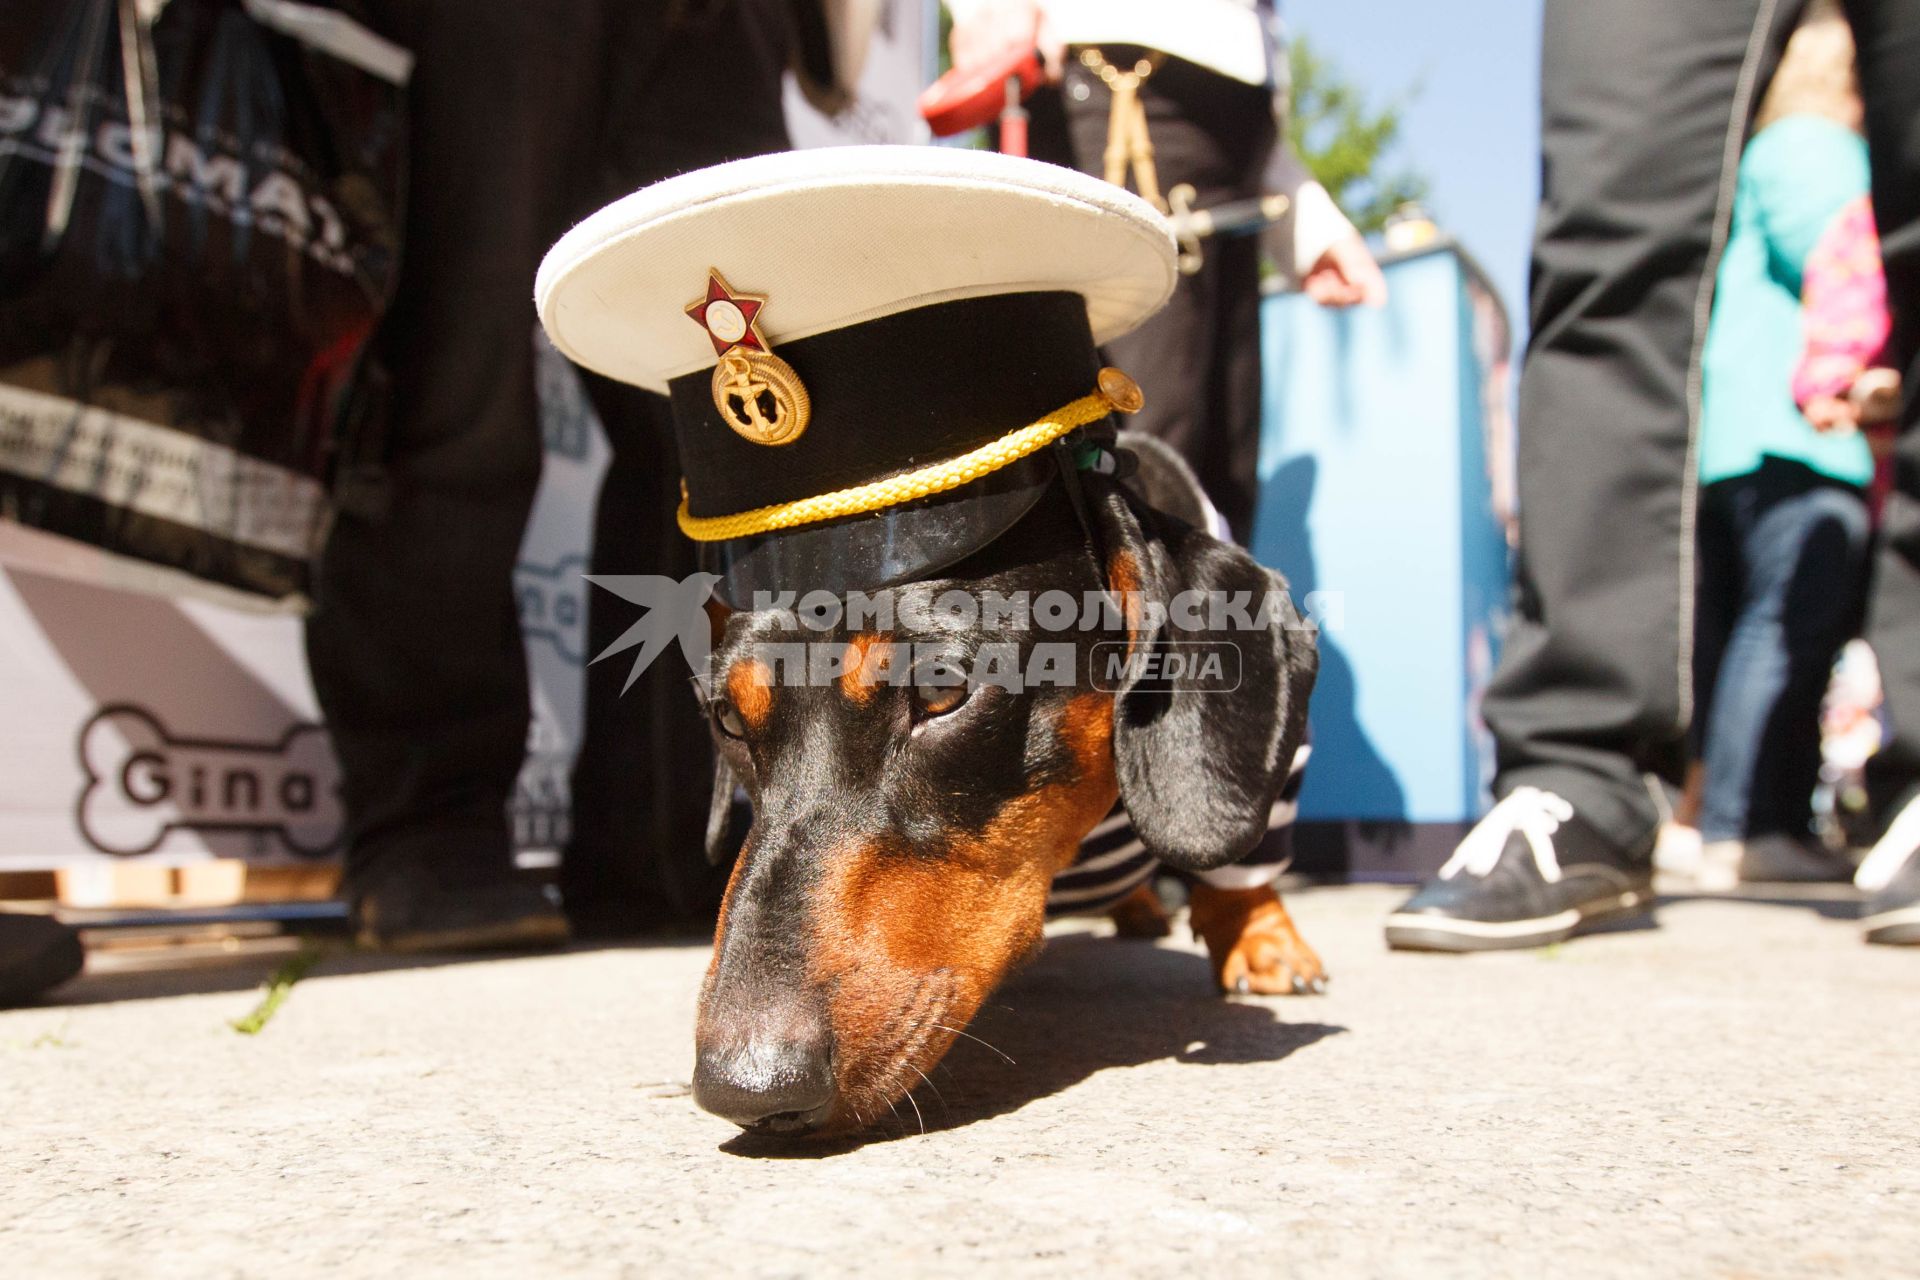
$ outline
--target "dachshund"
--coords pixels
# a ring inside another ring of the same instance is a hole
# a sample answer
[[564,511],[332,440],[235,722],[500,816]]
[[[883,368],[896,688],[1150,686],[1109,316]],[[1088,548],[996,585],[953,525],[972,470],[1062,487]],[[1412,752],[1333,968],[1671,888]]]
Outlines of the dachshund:
[[[1063,462],[1047,496],[1000,538],[934,577],[896,587],[891,628],[803,626],[790,610],[708,608],[716,633],[712,660],[698,684],[718,747],[709,854],[724,854],[736,786],[744,789],[753,817],[726,890],[698,1009],[694,1098],[701,1107],[758,1134],[823,1135],[862,1129],[925,1077],[998,984],[1041,945],[1049,905],[1111,909],[1122,934],[1163,934],[1167,925],[1146,879],[1155,866],[1191,875],[1190,919],[1223,990],[1282,994],[1324,989],[1326,975],[1265,876],[1205,876],[1254,858],[1276,813],[1289,809],[1317,664],[1315,631],[1290,602],[1283,578],[1205,530],[1198,485],[1163,445],[1124,437],[1057,445]],[[987,609],[942,609],[956,591],[968,600],[1037,599],[1050,592],[1112,602],[1117,629],[1079,623],[1053,634]],[[1021,672],[1043,642],[1066,648],[1072,679],[1014,682],[978,678],[982,654],[1010,655]],[[1234,669],[1211,681],[1164,658],[1211,647]],[[782,679],[797,644],[834,658],[820,679]],[[1254,601],[1259,617],[1177,608],[1182,599]],[[1079,880],[1119,867],[1095,892],[1072,892]]]

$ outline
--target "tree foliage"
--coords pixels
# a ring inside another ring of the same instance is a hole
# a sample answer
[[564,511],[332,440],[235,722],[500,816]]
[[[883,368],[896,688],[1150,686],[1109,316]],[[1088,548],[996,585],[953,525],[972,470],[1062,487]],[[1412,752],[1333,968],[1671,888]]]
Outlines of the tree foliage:
[[1375,110],[1360,89],[1344,76],[1338,66],[1314,51],[1309,41],[1296,33],[1290,44],[1291,93],[1288,126],[1290,139],[1305,165],[1362,233],[1382,230],[1389,216],[1403,203],[1425,199],[1429,186],[1425,177],[1394,161],[1392,154],[1400,137],[1404,111],[1416,90]]

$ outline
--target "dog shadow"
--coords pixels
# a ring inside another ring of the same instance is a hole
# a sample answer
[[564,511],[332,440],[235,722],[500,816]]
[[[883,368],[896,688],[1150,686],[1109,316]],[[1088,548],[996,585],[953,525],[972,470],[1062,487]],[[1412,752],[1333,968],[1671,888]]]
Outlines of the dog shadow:
[[1313,999],[1226,999],[1216,992],[1207,960],[1198,955],[1094,934],[1052,938],[1040,957],[992,996],[929,1079],[871,1129],[845,1138],[795,1141],[741,1133],[720,1146],[728,1154],[764,1158],[820,1158],[843,1154],[871,1143],[954,1129],[1014,1112],[1072,1087],[1100,1071],[1171,1060],[1198,1066],[1278,1062],[1346,1028],[1312,1020]]

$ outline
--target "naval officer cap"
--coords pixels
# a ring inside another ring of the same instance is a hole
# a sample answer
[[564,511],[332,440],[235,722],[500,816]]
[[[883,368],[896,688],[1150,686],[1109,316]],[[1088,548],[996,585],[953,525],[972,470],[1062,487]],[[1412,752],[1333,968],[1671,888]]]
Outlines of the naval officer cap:
[[582,221],[548,252],[535,283],[538,314],[556,348],[587,369],[670,397],[682,477],[681,530],[708,546],[724,599],[739,605],[761,590],[877,589],[948,567],[999,537],[1056,485],[1067,449],[1116,412],[1139,408],[1139,390],[1120,372],[1102,368],[1096,346],[1133,329],[1162,306],[1176,284],[1176,249],[1165,218],[1124,189],[1065,168],[991,153],[936,147],[847,147],[767,155],[690,173],[642,189]]

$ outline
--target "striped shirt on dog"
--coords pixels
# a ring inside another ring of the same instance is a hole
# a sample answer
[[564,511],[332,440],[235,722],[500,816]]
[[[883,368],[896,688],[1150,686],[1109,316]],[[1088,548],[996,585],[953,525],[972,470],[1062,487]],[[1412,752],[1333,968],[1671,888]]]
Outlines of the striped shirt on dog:
[[[1117,803],[1111,812],[1083,841],[1074,863],[1053,878],[1046,909],[1049,917],[1100,913],[1114,906],[1153,875],[1160,863],[1145,850],[1122,803]],[[1219,889],[1245,890],[1272,883],[1284,871],[1290,858],[1290,829],[1298,811],[1298,798],[1311,747],[1303,745],[1297,753],[1287,780],[1270,816],[1268,838],[1239,862],[1196,874],[1198,879]]]

